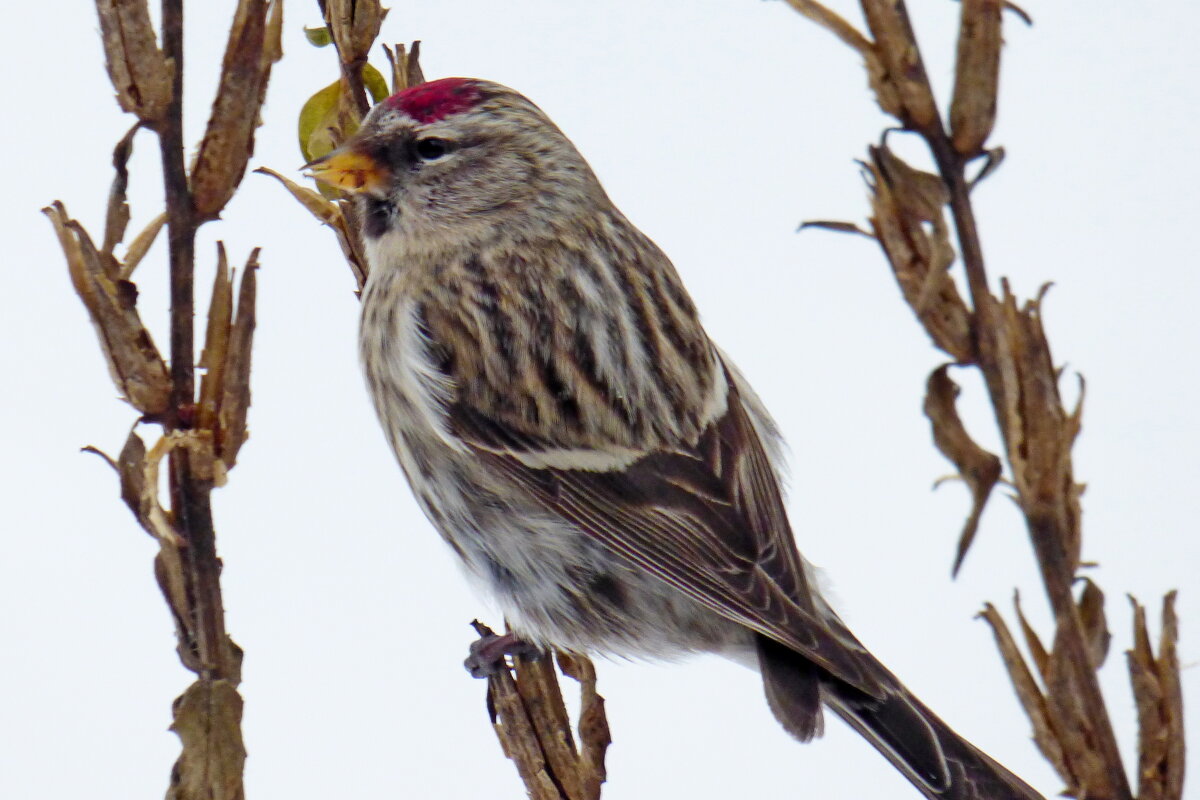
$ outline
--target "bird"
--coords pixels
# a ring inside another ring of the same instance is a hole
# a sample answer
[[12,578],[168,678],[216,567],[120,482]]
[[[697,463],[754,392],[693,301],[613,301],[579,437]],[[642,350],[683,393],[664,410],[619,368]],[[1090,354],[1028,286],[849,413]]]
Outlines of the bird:
[[307,165],[312,178],[350,194],[370,273],[362,293],[359,349],[371,401],[419,506],[477,583],[502,608],[511,633],[479,642],[467,664],[478,674],[520,647],[654,659],[714,652],[759,670],[768,706],[787,733],[803,742],[820,735],[827,707],[878,749],[925,797],[940,800],[1033,800],[1041,795],[950,728],[861,644],[822,595],[813,568],[798,551],[781,490],[781,436],[764,405],[729,357],[711,341],[670,258],[618,210],[577,148],[538,106],[513,89],[477,78],[444,78],[405,89],[378,103],[341,147]]

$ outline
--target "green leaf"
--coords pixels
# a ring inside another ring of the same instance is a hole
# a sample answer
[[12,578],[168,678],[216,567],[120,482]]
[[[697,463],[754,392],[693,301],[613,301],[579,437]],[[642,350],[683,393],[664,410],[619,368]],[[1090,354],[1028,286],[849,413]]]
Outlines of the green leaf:
[[334,146],[332,130],[336,128],[338,123],[338,110],[341,91],[341,81],[336,81],[317,92],[306,101],[300,112],[298,123],[299,148],[306,162],[317,159],[331,151]]
[[325,25],[311,28],[305,27],[304,32],[308,42],[316,47],[324,47],[330,45],[332,41],[331,35],[329,30]]
[[[306,161],[311,161],[324,155],[332,150],[334,145],[331,130],[338,128],[338,113],[342,87],[340,81],[336,81],[309,97],[301,109],[298,122],[299,148]],[[375,103],[382,101],[390,94],[384,75],[368,63],[363,69],[363,82]],[[348,130],[342,131],[341,139],[348,138],[358,127],[353,123]]]
[[374,103],[380,102],[388,97],[390,93],[387,83],[384,77],[376,68],[369,64],[365,64],[362,75],[364,84],[373,98]]

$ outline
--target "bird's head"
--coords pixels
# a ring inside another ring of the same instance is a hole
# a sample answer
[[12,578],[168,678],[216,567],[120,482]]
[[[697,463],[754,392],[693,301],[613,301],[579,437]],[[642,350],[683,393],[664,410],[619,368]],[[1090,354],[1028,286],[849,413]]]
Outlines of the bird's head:
[[572,208],[585,208],[608,202],[591,171],[570,142],[538,107],[521,95],[498,84],[473,79],[446,78],[409,88],[382,101],[366,116],[359,131],[334,152],[307,165],[315,179],[357,195],[363,233],[369,247],[382,243],[374,240],[397,238],[407,250],[419,242],[434,246],[504,234],[517,235],[542,219],[570,217]]

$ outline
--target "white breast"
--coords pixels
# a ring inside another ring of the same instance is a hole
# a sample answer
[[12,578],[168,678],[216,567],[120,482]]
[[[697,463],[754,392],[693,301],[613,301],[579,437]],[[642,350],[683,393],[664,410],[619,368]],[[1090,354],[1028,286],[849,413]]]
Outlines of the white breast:
[[405,447],[405,439],[412,437],[437,443],[458,451],[463,449],[462,443],[448,431],[446,408],[452,397],[452,383],[432,362],[429,355],[430,343],[420,324],[415,300],[405,290],[404,282],[398,270],[374,270],[364,292],[360,336],[360,350],[369,389],[381,421],[398,452]]

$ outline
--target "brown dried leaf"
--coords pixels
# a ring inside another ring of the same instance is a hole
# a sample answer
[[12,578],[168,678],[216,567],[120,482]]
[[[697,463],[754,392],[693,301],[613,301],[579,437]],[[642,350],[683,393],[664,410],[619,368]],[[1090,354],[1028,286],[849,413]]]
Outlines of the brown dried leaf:
[[121,497],[142,526],[153,536],[157,535],[147,520],[147,510],[144,505],[146,497],[145,488],[145,459],[146,451],[144,443],[135,431],[131,431],[118,457],[117,465],[120,482]]
[[822,27],[827,29],[848,45],[865,57],[872,52],[872,43],[860,32],[840,16],[820,3],[810,0],[787,0],[788,4],[796,11]]
[[1026,644],[1036,668],[1043,681],[1048,682],[1050,678],[1050,657],[1036,632],[1028,622],[1021,606],[1019,592],[1014,592],[1014,605]]
[[1095,670],[1099,670],[1106,660],[1112,637],[1108,629],[1104,607],[1104,594],[1094,582],[1084,578],[1084,587],[1078,602],[1079,612],[1088,652]]
[[156,579],[174,619],[177,629],[178,653],[185,666],[198,673],[202,667],[194,648],[184,644],[195,642],[194,621],[191,613],[182,551],[184,537],[175,527],[173,521],[159,503],[157,492],[159,484],[159,468],[162,460],[185,435],[177,432],[161,438],[148,453],[132,431],[119,459],[122,470],[122,494],[143,526],[159,543],[160,549],[154,561]]
[[1047,701],[1071,776],[1066,794],[1076,797],[1115,797],[1119,795],[1113,784],[1113,777],[1104,758],[1095,745],[1100,728],[1106,721],[1090,717],[1079,686],[1079,671],[1064,643],[1067,627],[1060,619],[1051,652],[1047,682]]
[[301,205],[322,223],[336,228],[341,221],[342,215],[337,205],[314,191],[296,183],[279,173],[267,167],[259,167],[253,172],[271,176],[277,179]]
[[1025,662],[1005,622],[993,605],[987,603],[980,615],[991,627],[999,650],[1019,699],[1033,728],[1033,738],[1039,749],[1069,787],[1074,784],[1046,699]]
[[81,448],[81,452],[95,455],[99,457],[115,471],[119,474],[120,470],[116,462],[107,453],[92,445],[88,445]]
[[269,5],[261,0],[239,0],[224,56],[221,78],[209,121],[192,170],[191,184],[196,212],[201,221],[216,218],[232,196],[243,176],[254,147],[254,132],[260,121],[260,112],[272,64],[280,56],[279,27],[282,23],[279,0],[275,0]]
[[171,101],[174,64],[164,58],[158,47],[154,29],[145,0],[97,0],[97,5],[107,69],[123,110],[136,114],[142,122],[152,123],[161,119]]
[[422,70],[419,63],[420,47],[420,40],[412,42],[411,49],[406,49],[403,44],[397,43],[394,50],[386,45],[382,46],[390,66],[392,84],[391,91],[394,94],[425,82]]
[[336,203],[326,199],[317,193],[292,181],[271,169],[261,166],[255,172],[269,175],[279,180],[290,193],[316,218],[333,229],[342,248],[343,254],[355,277],[359,291],[365,286],[368,270],[363,248],[358,235],[358,226],[353,217],[355,213],[353,203],[343,201]]
[[855,50],[863,58],[869,82],[881,108],[887,113],[900,118],[904,112],[899,90],[882,61],[876,45],[844,19],[823,5],[812,0],[787,0],[788,4],[797,12],[830,31],[843,42]]
[[997,146],[984,151],[984,156],[985,160],[983,166],[975,176],[968,181],[968,190],[973,191],[977,185],[997,170],[1003,162],[1006,154],[1006,152],[1003,146]]
[[605,762],[607,748],[612,741],[604,706],[604,698],[597,693],[595,668],[586,656],[566,654],[560,651],[556,655],[561,672],[581,683],[581,704],[578,726],[580,745],[580,767],[584,800],[599,800],[602,786],[607,776]]
[[117,279],[120,275],[116,260],[113,255],[116,245],[123,240],[130,217],[129,207],[127,202],[128,172],[127,165],[132,149],[133,137],[141,126],[140,122],[133,126],[115,147],[112,160],[115,172],[114,178],[110,191],[107,209],[104,240],[101,250],[106,274],[112,279]]
[[155,217],[128,247],[120,269],[119,278],[126,281],[130,279],[134,271],[153,244],[167,220],[167,214],[164,212]]
[[155,417],[165,412],[170,401],[170,381],[167,368],[136,311],[136,287],[128,281],[111,279],[106,272],[104,259],[82,226],[68,217],[64,206],[59,201],[42,210],[52,222],[67,260],[72,281],[92,320],[113,379],[119,391],[128,402],[148,417]]
[[940,452],[953,463],[972,494],[972,508],[962,530],[951,574],[956,575],[976,534],[981,515],[992,490],[1001,475],[1001,463],[998,457],[980,447],[968,434],[957,412],[956,405],[959,388],[948,376],[949,365],[943,365],[931,373],[927,383],[924,411],[931,423],[934,442]]
[[166,795],[167,800],[244,800],[242,776],[246,754],[240,730],[243,702],[234,685],[228,681],[201,679],[193,683],[174,704],[174,720],[170,728],[181,738],[183,750],[172,771],[171,783]]
[[404,51],[404,45],[397,43],[395,51],[386,44],[381,45],[389,65],[389,69],[391,78],[391,93],[395,94],[407,87],[405,85],[405,76],[396,54],[398,51],[403,57]]
[[256,275],[259,265],[257,260],[259,251],[256,247],[251,253],[244,268],[238,296],[237,312],[230,334],[218,417],[219,435],[217,442],[217,453],[227,469],[235,465],[238,452],[248,436],[246,423],[251,400],[250,377],[253,336],[256,325]]
[[402,68],[405,79],[405,89],[422,84],[426,80],[419,62],[421,42],[418,40],[414,40],[408,53],[400,52]]
[[950,115],[953,145],[960,154],[970,158],[981,153],[994,125],[996,114],[1000,58],[1002,42],[1001,27],[1002,0],[962,0],[955,83]]
[[975,358],[971,329],[971,315],[948,273],[954,254],[944,213],[948,190],[937,176],[914,169],[898,158],[884,144],[870,149],[871,161],[863,165],[867,173],[873,211],[871,221],[876,238],[887,256],[903,295],[936,345],[960,363],[972,363]]
[[1033,25],[1032,17],[1021,7],[1014,3],[1008,0],[1004,0],[1003,5],[1004,10],[1013,13],[1021,19],[1023,23],[1029,26]]
[[874,239],[876,235],[863,229],[855,223],[845,221],[823,220],[808,220],[802,222],[797,229],[797,233],[809,228],[816,228],[829,230],[838,232],[862,235],[868,238]]

